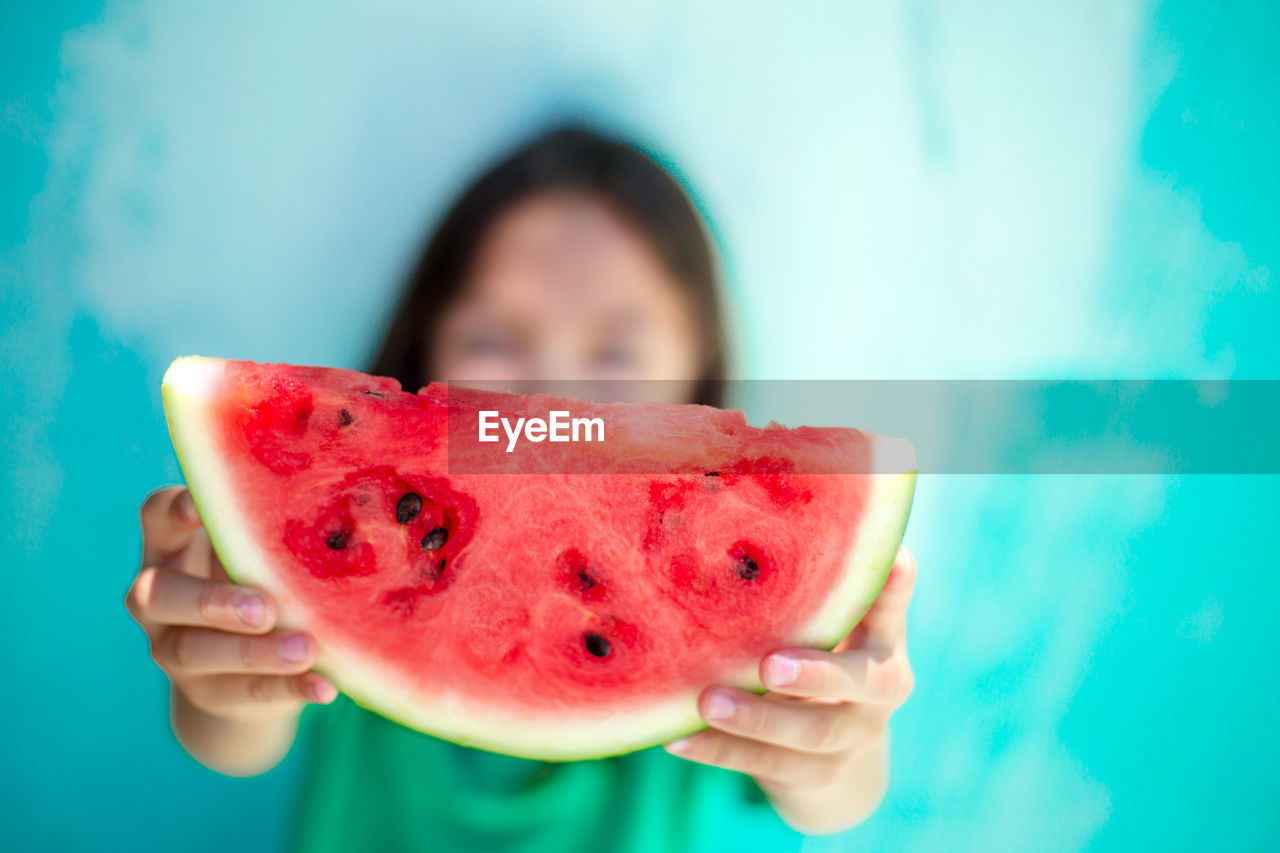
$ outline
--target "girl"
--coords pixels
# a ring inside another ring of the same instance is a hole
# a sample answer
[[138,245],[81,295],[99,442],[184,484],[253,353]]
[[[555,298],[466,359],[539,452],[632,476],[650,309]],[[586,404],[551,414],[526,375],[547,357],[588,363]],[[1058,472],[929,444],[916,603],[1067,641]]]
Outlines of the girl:
[[[761,819],[809,833],[835,832],[856,825],[875,809],[887,785],[887,721],[912,688],[905,645],[905,613],[915,574],[914,559],[902,549],[877,604],[834,652],[781,648],[761,661],[764,697],[714,685],[703,692],[698,706],[709,728],[667,746],[602,761],[547,764],[462,748],[401,727],[352,705],[315,671],[316,642],[304,632],[275,629],[276,609],[269,596],[228,583],[185,489],[174,487],[153,493],[142,507],[143,560],[126,603],[149,636],[153,658],[171,679],[171,723],[178,740],[195,759],[227,775],[260,774],[282,760],[305,720],[315,741],[296,841],[299,850],[677,850],[715,844],[717,822]],[[508,157],[468,188],[440,225],[414,272],[371,370],[414,390],[433,378],[474,381],[648,378],[656,401],[720,404],[726,363],[718,304],[715,256],[699,215],[677,181],[637,148],[572,126],[546,134]]]

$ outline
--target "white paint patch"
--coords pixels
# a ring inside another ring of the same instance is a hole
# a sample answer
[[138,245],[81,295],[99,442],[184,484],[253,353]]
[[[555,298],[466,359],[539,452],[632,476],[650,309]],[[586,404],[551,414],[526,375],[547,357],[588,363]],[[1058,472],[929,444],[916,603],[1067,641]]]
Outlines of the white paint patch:
[[1178,627],[1177,636],[1202,644],[1211,643],[1224,621],[1223,609],[1221,603],[1210,595],[1195,612],[1187,616]]

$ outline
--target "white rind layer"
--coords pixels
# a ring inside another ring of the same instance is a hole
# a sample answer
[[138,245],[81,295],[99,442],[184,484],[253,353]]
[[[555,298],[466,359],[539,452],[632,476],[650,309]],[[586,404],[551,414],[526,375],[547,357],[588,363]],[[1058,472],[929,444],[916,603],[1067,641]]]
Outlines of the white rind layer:
[[[423,698],[410,695],[395,674],[352,649],[322,643],[315,668],[361,705],[416,729],[456,742],[532,759],[562,761],[602,757],[663,743],[704,726],[696,707],[697,691],[690,691],[620,715],[601,717],[574,716],[569,708],[539,716],[524,708],[514,714],[444,690]],[[252,527],[221,464],[208,425],[207,409],[226,364],[219,359],[186,356],[175,361],[164,376],[163,395],[172,441],[206,529],[231,578],[239,583],[260,588],[275,598],[282,627],[301,627],[310,623],[308,609],[281,584],[268,558],[249,533]],[[871,470],[905,472],[873,475],[855,551],[849,556],[845,575],[819,611],[799,630],[796,646],[831,648],[852,629],[872,604],[890,570],[906,526],[916,480],[914,451],[905,440],[872,436],[875,457]],[[753,690],[762,690],[755,664],[726,675],[722,682]]]

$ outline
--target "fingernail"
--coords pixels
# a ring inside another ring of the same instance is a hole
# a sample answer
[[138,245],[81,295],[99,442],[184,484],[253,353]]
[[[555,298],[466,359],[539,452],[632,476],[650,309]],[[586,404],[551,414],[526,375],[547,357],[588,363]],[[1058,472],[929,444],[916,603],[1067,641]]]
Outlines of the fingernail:
[[261,627],[265,619],[265,604],[259,596],[242,596],[235,605],[236,610],[241,621],[252,627]]
[[728,719],[733,716],[736,708],[734,701],[728,696],[719,692],[714,692],[707,699],[703,715],[705,719],[712,720],[712,719],[721,720]]
[[669,751],[675,753],[680,753],[687,750],[689,738],[685,737],[671,742],[665,745],[665,748]]
[[789,685],[797,680],[799,673],[799,663],[794,659],[780,655],[775,655],[770,657],[766,664],[765,677],[767,684],[778,686]]
[[286,637],[279,642],[279,654],[282,659],[289,662],[301,662],[306,658],[309,650],[309,644],[306,636],[295,634]]

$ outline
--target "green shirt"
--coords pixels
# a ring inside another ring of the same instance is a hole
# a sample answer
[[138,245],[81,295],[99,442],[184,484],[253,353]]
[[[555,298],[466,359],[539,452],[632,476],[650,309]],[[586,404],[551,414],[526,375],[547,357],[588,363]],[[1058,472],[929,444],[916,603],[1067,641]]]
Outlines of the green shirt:
[[726,849],[783,851],[798,850],[804,837],[785,827],[750,777],[677,759],[658,747],[611,759],[553,764],[519,759],[458,746],[411,730],[369,712],[342,696],[330,706],[310,708],[304,718],[304,735],[313,740],[296,848],[301,853],[351,853],[355,851],[518,851],[522,853],[592,853]]

